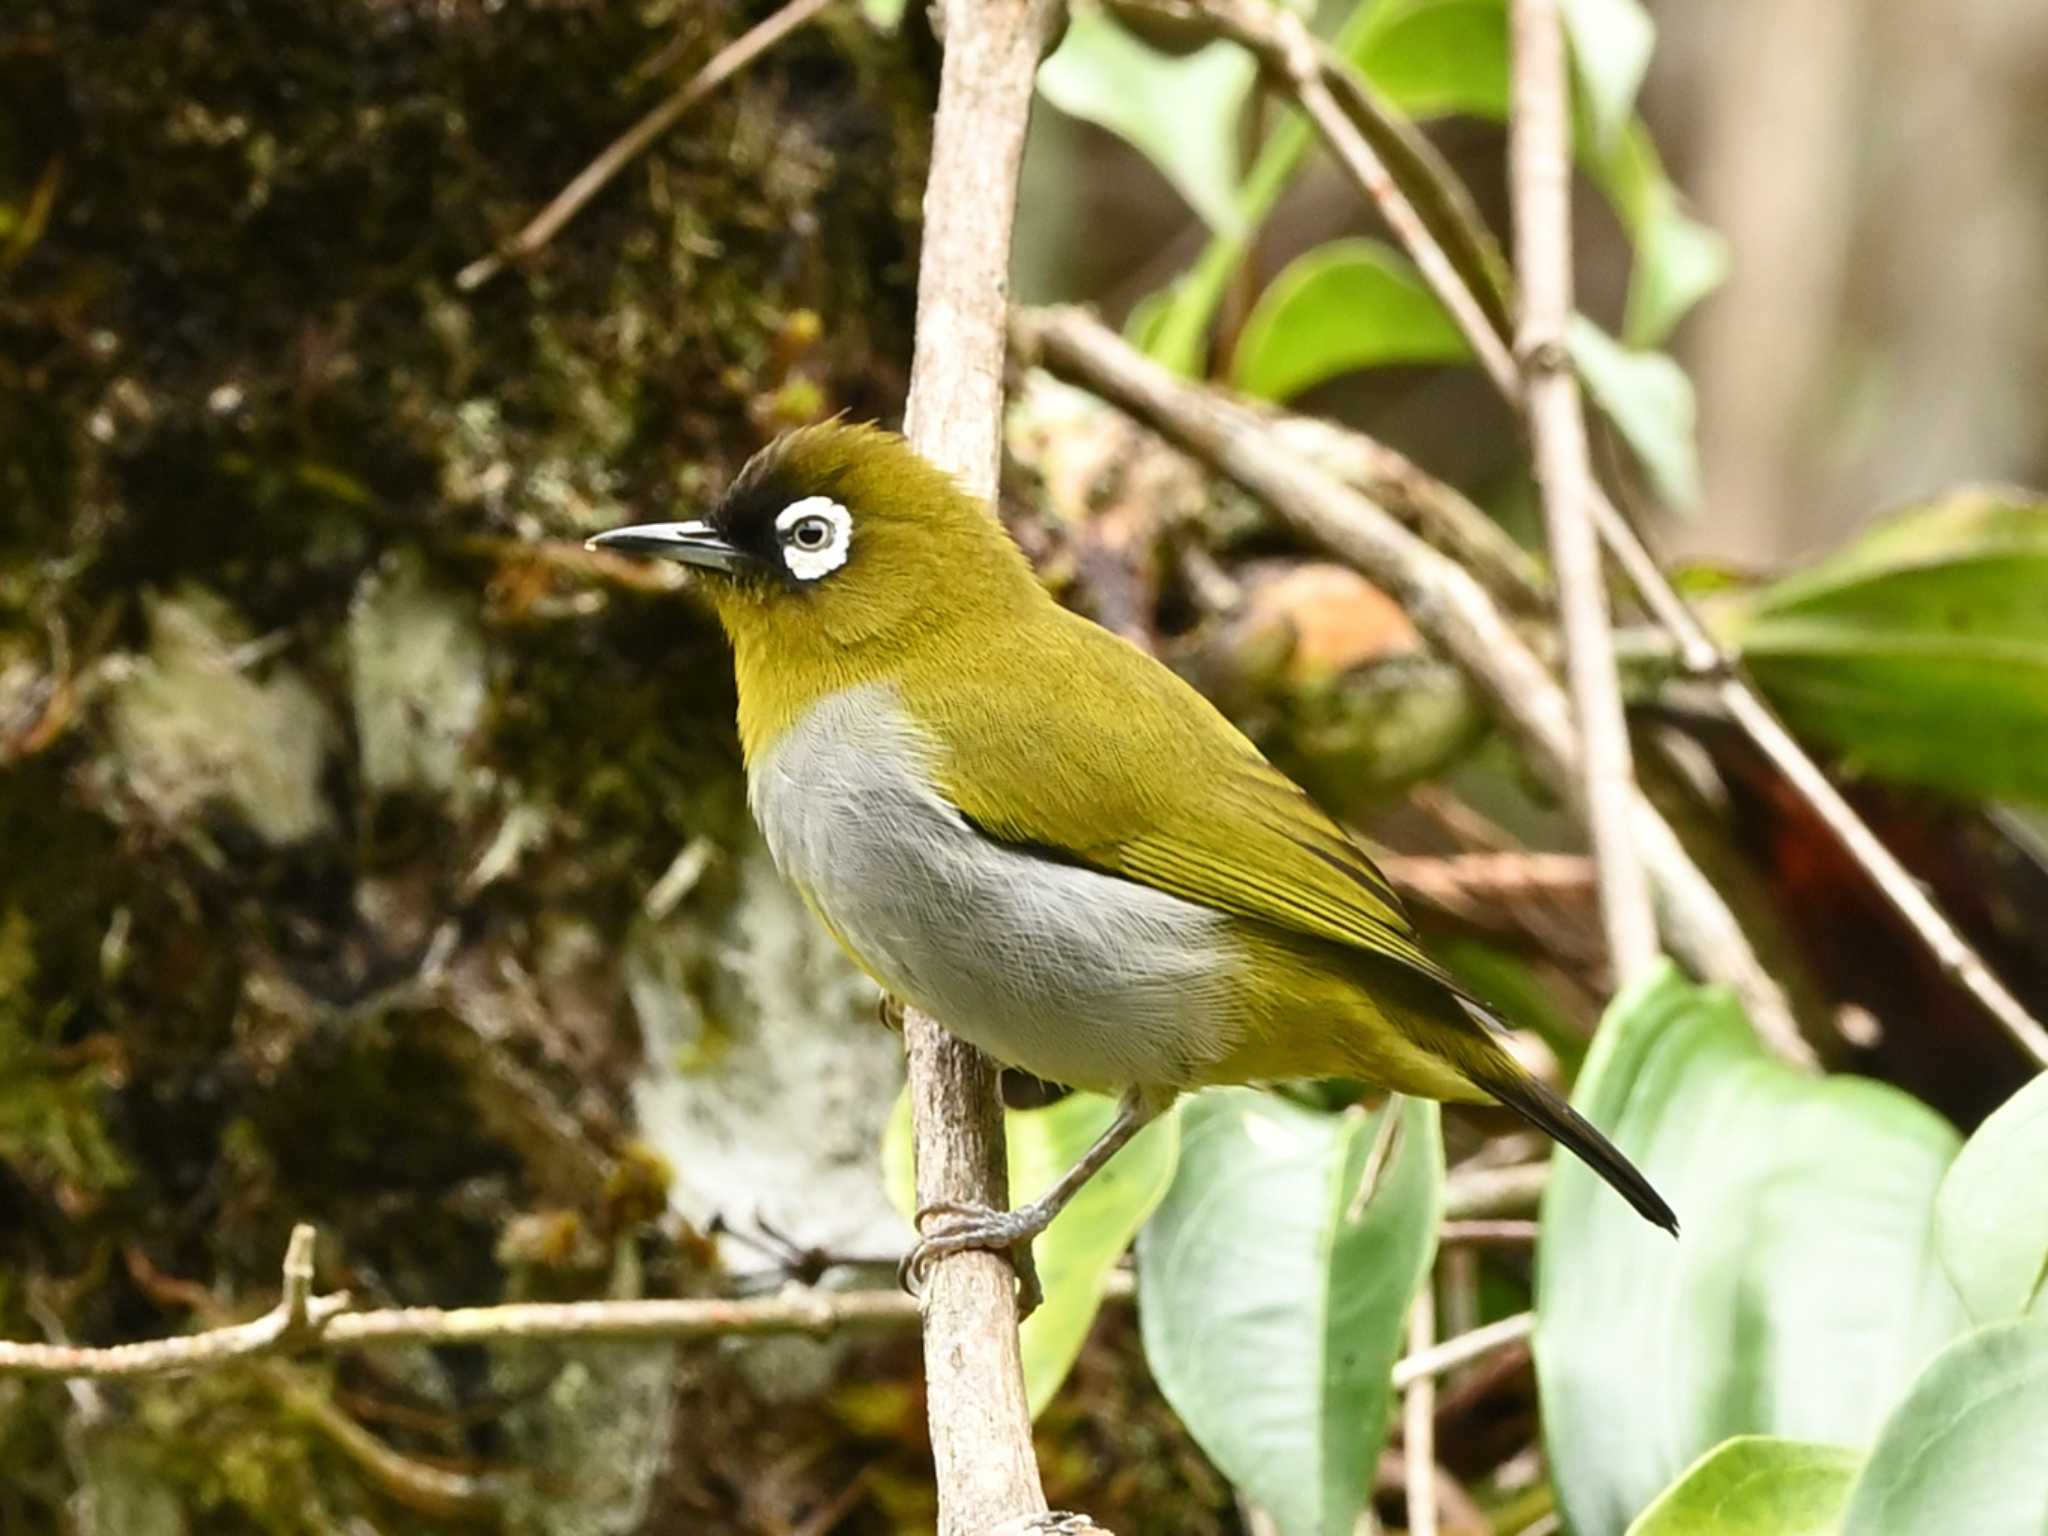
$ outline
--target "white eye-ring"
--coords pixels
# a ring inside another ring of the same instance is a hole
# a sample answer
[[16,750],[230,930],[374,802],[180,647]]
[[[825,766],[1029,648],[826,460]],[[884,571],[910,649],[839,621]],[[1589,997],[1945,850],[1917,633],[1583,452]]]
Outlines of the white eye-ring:
[[817,580],[842,566],[848,557],[852,516],[846,507],[823,496],[811,496],[789,504],[777,516],[775,524],[786,567],[801,581]]

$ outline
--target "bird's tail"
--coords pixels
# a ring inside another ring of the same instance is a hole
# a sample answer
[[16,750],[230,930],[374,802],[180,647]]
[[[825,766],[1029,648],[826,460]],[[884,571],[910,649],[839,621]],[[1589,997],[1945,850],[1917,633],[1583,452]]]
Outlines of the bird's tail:
[[[1676,1214],[1646,1178],[1620,1150],[1555,1091],[1522,1068],[1496,1039],[1489,1038],[1480,1060],[1465,1059],[1460,1064],[1474,1083],[1580,1158],[1644,1218],[1676,1236],[1679,1228]],[[1495,1020],[1468,1004],[1489,1035],[1500,1028]]]

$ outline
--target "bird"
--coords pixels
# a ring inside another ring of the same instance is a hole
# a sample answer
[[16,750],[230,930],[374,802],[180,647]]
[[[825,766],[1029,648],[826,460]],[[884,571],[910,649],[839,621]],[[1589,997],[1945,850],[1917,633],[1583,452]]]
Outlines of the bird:
[[921,1208],[908,1273],[966,1248],[1008,1251],[1028,1277],[1029,1245],[1096,1170],[1183,1094],[1215,1085],[1340,1077],[1443,1102],[1505,1105],[1581,1158],[1645,1219],[1677,1235],[1677,1216],[1632,1162],[1508,1049],[1504,1019],[1426,952],[1396,892],[1358,843],[1194,688],[1144,650],[1057,603],[990,508],[890,430],[837,418],[782,434],[751,457],[704,518],[628,526],[588,539],[590,548],[691,566],[732,647],[748,801],[776,867],[846,954],[882,988],[998,1061],[1054,1083],[1116,1096],[1118,1111],[1096,1143],[1039,1198],[1008,1212],[949,1202]]

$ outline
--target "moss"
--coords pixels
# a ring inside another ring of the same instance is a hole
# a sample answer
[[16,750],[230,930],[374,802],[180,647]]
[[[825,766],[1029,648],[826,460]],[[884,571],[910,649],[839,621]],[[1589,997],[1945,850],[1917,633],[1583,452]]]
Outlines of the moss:
[[[791,37],[660,143],[529,266],[469,295],[452,275],[520,222],[667,87],[621,87],[639,61],[680,36],[687,70],[756,18],[761,7],[324,0],[283,7],[28,0],[0,53],[0,208],[17,208],[59,166],[51,220],[10,275],[0,338],[0,1068],[0,1322],[28,1337],[23,1295],[37,1286],[72,1336],[92,1342],[176,1332],[194,1319],[143,1275],[193,1281],[249,1313],[269,1301],[288,1224],[316,1219],[337,1281],[394,1301],[490,1302],[516,1283],[498,1239],[552,1219],[639,1254],[665,1287],[692,1284],[697,1261],[661,1239],[665,1171],[629,1144],[638,1041],[618,965],[644,891],[694,836],[730,847],[744,822],[724,643],[688,602],[612,591],[523,552],[708,493],[779,423],[833,408],[888,416],[903,391],[927,61],[839,16]],[[85,1475],[64,1448],[72,1401],[55,1388],[0,1396],[0,1525],[53,1529],[87,1474],[135,1533],[432,1528],[367,1491],[364,1472],[242,1374],[111,1392],[107,1439]],[[466,1427],[436,1453],[573,1467],[576,1430],[602,1421],[602,1393],[543,1390],[512,1438],[479,1351],[414,1352],[372,1378]],[[659,1392],[643,1383],[611,1409],[651,1457],[667,1432]],[[753,1455],[738,1409],[692,1432],[743,1467]],[[718,866],[691,899],[712,911],[743,896]],[[72,710],[48,738],[17,729],[62,695]]]

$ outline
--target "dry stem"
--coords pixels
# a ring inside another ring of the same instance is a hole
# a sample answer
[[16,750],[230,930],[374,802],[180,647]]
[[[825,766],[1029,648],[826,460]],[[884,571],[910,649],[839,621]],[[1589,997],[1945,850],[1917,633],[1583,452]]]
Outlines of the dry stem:
[[1635,849],[1632,824],[1633,767],[1615,660],[1600,544],[1589,513],[1591,477],[1579,391],[1566,343],[1572,309],[1569,124],[1563,30],[1556,0],[1513,0],[1513,102],[1510,130],[1510,173],[1521,302],[1517,345],[1537,483],[1542,495],[1562,622],[1567,678],[1580,738],[1584,815],[1598,872],[1603,920],[1616,977],[1623,986],[1644,977],[1658,958],[1658,941],[1648,878]]

